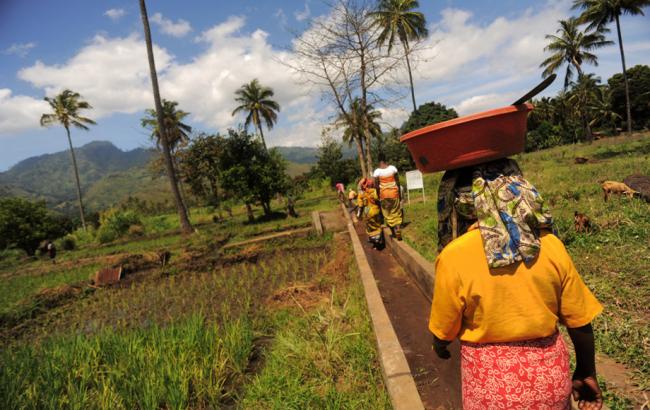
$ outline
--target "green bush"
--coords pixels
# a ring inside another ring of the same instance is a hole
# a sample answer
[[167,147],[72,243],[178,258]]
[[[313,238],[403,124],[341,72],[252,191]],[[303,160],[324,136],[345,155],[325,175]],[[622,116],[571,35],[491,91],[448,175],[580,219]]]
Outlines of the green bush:
[[75,240],[75,245],[78,246],[94,243],[96,238],[97,231],[92,226],[88,226],[86,230],[79,228],[69,235]]
[[121,210],[113,208],[103,212],[100,216],[100,226],[97,233],[97,240],[101,243],[111,242],[128,233],[129,229],[132,225],[141,225],[142,222],[139,214],[132,210]]
[[43,240],[51,240],[61,237],[71,230],[71,224],[69,220],[48,210],[44,201],[33,202],[20,198],[5,198],[0,200],[0,249],[14,248],[23,249],[29,256],[34,254]]
[[145,231],[143,226],[139,224],[134,224],[136,225],[131,225],[128,229],[128,235],[132,237],[140,237],[144,236],[145,232]]
[[69,234],[59,240],[58,246],[60,249],[68,251],[73,250],[76,248],[76,241],[74,236],[70,234]]

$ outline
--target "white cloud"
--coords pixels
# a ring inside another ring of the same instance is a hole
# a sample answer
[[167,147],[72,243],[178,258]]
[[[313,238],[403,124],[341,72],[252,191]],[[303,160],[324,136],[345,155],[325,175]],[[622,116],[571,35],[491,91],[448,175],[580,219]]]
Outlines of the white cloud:
[[207,30],[198,36],[196,40],[206,45],[206,49],[189,63],[173,65],[164,76],[163,87],[171,98],[180,102],[184,109],[193,113],[195,119],[219,129],[237,124],[242,118],[233,118],[231,114],[234,104],[234,92],[243,84],[257,77],[262,84],[274,88],[275,98],[283,108],[282,117],[292,102],[306,95],[307,91],[297,83],[297,78],[281,61],[291,58],[290,53],[273,49],[267,40],[268,34],[261,30],[256,30],[251,33],[239,34],[245,23],[244,17],[230,17],[226,21]]
[[311,14],[310,8],[308,2],[305,2],[303,10],[299,10],[294,12],[294,16],[297,21],[301,22],[309,18]]
[[517,97],[516,93],[490,93],[492,94],[476,95],[463,100],[454,107],[459,114],[460,115],[467,115],[511,104]]
[[192,29],[190,23],[183,19],[179,19],[176,23],[169,19],[163,17],[161,13],[156,13],[151,16],[150,21],[158,25],[163,33],[170,35],[174,37],[182,37],[189,33]]
[[113,9],[109,9],[104,12],[104,15],[110,18],[111,20],[116,21],[118,20],[126,14],[125,10],[121,8],[111,8]]
[[16,55],[20,57],[25,57],[29,54],[30,50],[37,45],[33,42],[27,43],[15,43],[3,51],[4,54],[9,55]]
[[[51,96],[66,88],[79,92],[94,108],[92,115],[96,118],[115,113],[134,113],[152,105],[151,89],[145,44],[139,36],[135,34],[124,38],[109,38],[102,36],[97,36],[66,63],[59,65],[47,65],[40,61],[29,67],[21,69],[18,73],[19,78],[30,83],[35,87],[43,89],[46,95]],[[171,65],[172,56],[165,50],[155,46],[154,51],[158,71],[163,73]]]
[[[302,122],[307,114],[295,116],[295,112],[305,107],[316,106],[317,98],[306,97],[310,91],[299,84],[297,78],[282,61],[292,58],[290,53],[275,49],[268,43],[268,33],[258,30],[248,33],[240,33],[245,21],[243,17],[233,17],[201,33],[196,39],[204,48],[190,62],[183,64],[176,62],[168,51],[159,47],[154,47],[162,97],[177,101],[184,110],[192,113],[192,121],[220,130],[238,125],[243,118],[231,116],[234,105],[234,92],[243,84],[257,78],[265,85],[274,88],[276,99],[282,107],[280,118],[281,123],[269,135],[270,141],[285,140],[284,134],[291,121]],[[64,64],[48,65],[40,61],[19,71],[18,77],[35,87],[43,90],[46,95],[53,95],[68,87],[76,91],[94,106],[91,117],[100,118],[115,113],[136,113],[152,106],[151,88],[144,41],[137,33],[123,38],[112,38],[97,36]],[[308,133],[305,128],[300,136],[296,133],[291,134],[295,141],[303,140],[316,140],[321,128]],[[314,118],[325,115],[320,111],[315,111]]]
[[381,107],[377,109],[381,114],[381,118],[379,122],[384,132],[390,131],[391,128],[398,128],[407,120],[410,113],[405,109],[401,107]]
[[38,128],[41,115],[49,110],[49,106],[45,101],[22,95],[13,96],[10,89],[4,88],[0,90],[0,135],[13,133]]

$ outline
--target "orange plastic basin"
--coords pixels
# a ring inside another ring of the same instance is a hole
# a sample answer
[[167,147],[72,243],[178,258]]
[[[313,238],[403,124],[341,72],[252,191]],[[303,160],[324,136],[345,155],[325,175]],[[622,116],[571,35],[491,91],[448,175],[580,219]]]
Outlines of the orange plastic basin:
[[527,103],[516,106],[508,106],[458,118],[435,124],[416,130],[401,136],[400,141],[406,144],[420,172],[433,172],[458,168],[509,156],[518,153],[523,152],[527,127],[527,114],[534,108],[531,104]]

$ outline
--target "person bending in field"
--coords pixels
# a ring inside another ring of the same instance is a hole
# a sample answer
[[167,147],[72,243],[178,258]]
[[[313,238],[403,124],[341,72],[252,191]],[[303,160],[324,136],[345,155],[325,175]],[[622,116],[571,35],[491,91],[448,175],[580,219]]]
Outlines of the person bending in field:
[[[580,409],[601,409],[602,395],[596,378],[594,338],[591,322],[603,308],[583,282],[563,244],[552,232],[552,218],[538,192],[522,175],[516,162],[506,159],[488,163],[445,172],[439,188],[439,246],[441,250],[437,259],[434,292],[429,327],[434,336],[434,349],[440,358],[449,358],[448,344],[457,337],[461,341],[462,407],[466,410],[495,408],[514,409],[569,409],[572,392]],[[569,356],[562,337],[558,332],[558,323],[566,326],[576,352],[576,369],[570,377]]]
[[53,242],[49,241],[48,240],[46,247],[47,252],[50,259],[53,264],[56,264],[56,259],[57,251],[56,247]]
[[394,237],[400,240],[402,239],[401,232],[402,217],[401,200],[401,194],[398,171],[395,166],[387,164],[384,158],[380,158],[379,167],[373,173],[373,178],[375,178],[375,184],[378,188],[378,193],[381,204],[381,210],[385,223],[390,229]]
[[366,232],[368,236],[368,239],[375,249],[381,249],[383,244],[382,218],[379,203],[379,198],[375,188],[373,179],[369,178],[363,178],[360,184],[363,190],[363,194],[358,194],[358,203],[359,209],[365,210],[365,216]]

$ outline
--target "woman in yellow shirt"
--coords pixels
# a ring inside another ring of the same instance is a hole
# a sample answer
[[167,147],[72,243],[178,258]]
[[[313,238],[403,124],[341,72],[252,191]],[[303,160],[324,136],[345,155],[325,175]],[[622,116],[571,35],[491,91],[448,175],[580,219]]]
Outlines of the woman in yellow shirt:
[[[582,281],[561,241],[551,233],[552,219],[536,189],[523,178],[517,164],[513,160],[504,159],[485,164],[445,172],[439,191],[439,247],[443,248],[437,258],[435,285],[429,327],[434,336],[434,348],[440,357],[447,358],[451,355],[446,347],[457,336],[461,342],[461,360],[463,403],[464,409],[568,409],[570,393],[578,400],[580,409],[599,409],[602,405],[601,393],[596,380],[593,332],[590,323],[603,309]],[[569,375],[568,353],[558,330],[558,322],[566,326],[576,350],[576,369],[571,379]]]
[[365,210],[365,216],[366,232],[368,236],[368,239],[375,249],[380,249],[384,246],[382,227],[382,218],[377,191],[375,188],[373,179],[369,178],[362,178],[359,184],[363,190],[361,195],[360,193],[358,197],[358,207]]

